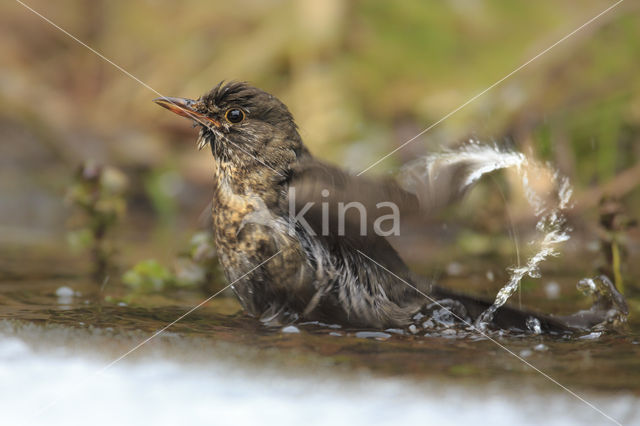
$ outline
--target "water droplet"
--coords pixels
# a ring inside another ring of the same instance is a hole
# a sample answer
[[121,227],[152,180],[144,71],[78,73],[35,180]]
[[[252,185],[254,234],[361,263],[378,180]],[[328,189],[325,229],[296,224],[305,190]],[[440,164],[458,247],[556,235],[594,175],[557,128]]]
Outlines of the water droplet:
[[526,320],[526,326],[528,330],[537,335],[542,333],[541,325],[540,320],[534,317],[528,317]]
[[56,296],[61,297],[69,297],[69,298],[74,296],[74,292],[70,287],[66,286],[61,286],[55,291]]
[[378,340],[386,340],[391,337],[391,334],[390,334],[383,332],[365,331],[355,332],[355,336],[359,338],[372,338]]
[[556,299],[559,297],[560,293],[560,287],[558,283],[554,281],[550,281],[545,285],[544,290],[546,295],[548,299]]
[[602,334],[602,332],[593,332],[589,334],[579,337],[579,339],[586,340],[595,340],[599,338]]
[[528,349],[523,349],[525,350],[520,351],[519,355],[524,358],[526,358],[532,355],[533,353],[532,351]]
[[451,262],[447,267],[447,273],[452,276],[457,276],[461,275],[463,271],[463,265],[457,262]]

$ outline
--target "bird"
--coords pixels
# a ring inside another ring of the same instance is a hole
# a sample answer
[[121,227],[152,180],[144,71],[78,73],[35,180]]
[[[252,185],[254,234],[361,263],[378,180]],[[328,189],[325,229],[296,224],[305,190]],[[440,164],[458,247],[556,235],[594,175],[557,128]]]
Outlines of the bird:
[[[246,313],[268,325],[277,326],[303,321],[314,321],[356,328],[381,329],[409,327],[437,308],[443,308],[463,323],[470,324],[492,305],[491,301],[450,290],[412,272],[380,229],[380,223],[360,214],[381,204],[402,207],[392,213],[421,211],[428,204],[447,204],[460,197],[447,189],[455,185],[438,185],[426,198],[408,190],[392,178],[372,178],[354,175],[314,156],[303,142],[292,114],[286,105],[275,96],[245,82],[222,82],[197,99],[160,97],[154,100],[157,104],[193,121],[199,129],[197,145],[200,150],[209,146],[213,159],[213,196],[211,213],[216,250],[226,278]],[[542,332],[565,333],[588,328],[602,320],[602,315],[593,312],[590,316],[554,317],[505,305],[498,309],[490,325],[494,328],[527,331],[531,318],[536,319]],[[448,174],[451,184],[460,173],[455,170]]]

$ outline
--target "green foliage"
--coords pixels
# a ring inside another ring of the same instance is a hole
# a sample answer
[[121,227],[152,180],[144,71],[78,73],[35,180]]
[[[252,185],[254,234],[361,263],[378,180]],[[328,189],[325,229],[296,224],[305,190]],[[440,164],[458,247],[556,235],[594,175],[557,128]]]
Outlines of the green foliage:
[[552,132],[549,123],[543,123],[536,129],[534,135],[534,139],[538,148],[538,151],[541,157],[547,160],[551,160],[553,157],[553,149]]
[[152,170],[145,180],[144,185],[147,194],[162,225],[169,225],[175,220],[177,212],[176,194],[179,190],[182,183],[182,179],[176,170],[157,169],[159,170]]
[[222,282],[220,271],[212,234],[208,231],[206,232],[198,232],[193,235],[190,241],[187,251],[178,258],[175,269],[178,283],[183,286],[198,286],[207,288],[211,290],[212,284]]
[[75,230],[67,232],[67,242],[72,250],[75,252],[81,252],[89,249],[94,243],[94,236],[89,228],[84,228]]
[[125,192],[127,187],[127,179],[124,174],[115,168],[99,166],[91,162],[87,162],[79,168],[72,183],[67,192],[67,200],[77,211],[76,223],[77,228],[69,232],[67,236],[68,242],[72,248],[78,251],[90,251],[92,258],[94,278],[98,281],[102,280],[116,251],[113,243],[110,239],[110,234],[124,215],[126,208]]
[[192,238],[186,251],[178,256],[172,269],[160,264],[156,259],[150,259],[139,262],[129,270],[125,272],[122,278],[123,283],[136,292],[143,293],[159,292],[179,288],[193,288],[198,287],[211,290],[212,285],[221,281],[218,263],[211,233],[207,232],[197,232]]
[[154,292],[166,290],[176,284],[176,277],[165,267],[153,259],[141,261],[123,275],[122,281],[133,290],[137,292]]

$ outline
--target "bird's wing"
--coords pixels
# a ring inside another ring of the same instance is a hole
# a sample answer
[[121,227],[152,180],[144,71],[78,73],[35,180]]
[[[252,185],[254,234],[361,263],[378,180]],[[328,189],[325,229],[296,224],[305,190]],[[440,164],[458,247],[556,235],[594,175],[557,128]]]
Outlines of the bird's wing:
[[520,167],[527,161],[521,153],[501,150],[495,147],[475,144],[468,144],[455,151],[448,151],[419,158],[404,165],[401,169],[397,179],[398,185],[407,192],[417,197],[422,213],[434,212],[447,206],[463,197],[483,175],[498,170],[510,167]]
[[[320,209],[323,202],[336,207],[338,202],[358,202],[368,213],[379,211],[379,203],[392,203],[398,207],[403,217],[420,215],[424,217],[434,213],[461,199],[484,172],[491,157],[484,152],[474,152],[482,149],[473,146],[459,155],[441,155],[422,157],[403,165],[396,177],[371,178],[351,175],[339,168],[319,161],[309,156],[300,160],[293,168],[290,175],[290,187],[296,188],[296,203],[303,206],[308,202],[314,202],[316,208]],[[198,223],[203,228],[211,228],[211,203],[209,203],[200,216]],[[347,217],[354,217],[356,213],[354,206],[348,212]],[[322,196],[322,189],[330,191],[327,197]],[[494,150],[486,147],[490,154],[495,154]],[[371,219],[369,225],[374,225]]]
[[[404,211],[418,209],[418,201],[415,196],[400,188],[394,180],[388,179],[375,180],[351,175],[338,168],[312,159],[300,162],[294,169],[289,182],[289,192],[285,198],[289,205],[285,206],[290,216],[300,214],[300,218],[304,220],[318,237],[327,241],[330,246],[338,244],[363,252],[393,271],[403,272],[407,267],[384,236],[375,228],[376,220],[382,216],[393,215],[395,210],[382,203],[392,203],[398,207],[398,216],[402,215]],[[380,228],[388,229],[391,225],[391,216],[387,224],[380,224]],[[401,217],[396,217],[399,222]]]
[[[331,259],[341,277],[341,285],[334,290],[340,293],[339,298],[349,316],[348,321],[354,324],[387,326],[407,323],[411,314],[424,303],[419,292],[401,283],[398,277],[425,292],[429,291],[428,282],[413,276],[401,258],[385,237],[376,232],[375,224],[379,214],[390,214],[390,209],[380,213],[376,204],[385,201],[395,200],[398,204],[417,202],[414,196],[398,189],[393,181],[373,181],[352,176],[338,168],[310,159],[298,163],[289,177],[287,197],[281,197],[283,213],[296,218],[297,226],[305,227],[313,242],[320,244]],[[316,305],[310,304],[312,310]]]
[[[497,148],[471,144],[456,152],[445,152],[419,158],[404,165],[395,177],[382,177],[354,176],[336,167],[319,161],[309,156],[300,160],[292,171],[293,182],[303,187],[296,195],[309,201],[314,201],[319,205],[323,202],[327,202],[331,205],[339,202],[357,202],[365,207],[368,212],[374,212],[380,203],[391,202],[398,206],[403,214],[420,214],[424,216],[438,211],[461,199],[483,175],[503,168],[520,165],[525,161],[523,155],[517,152],[499,151]],[[323,196],[321,190],[328,190],[328,196]]]

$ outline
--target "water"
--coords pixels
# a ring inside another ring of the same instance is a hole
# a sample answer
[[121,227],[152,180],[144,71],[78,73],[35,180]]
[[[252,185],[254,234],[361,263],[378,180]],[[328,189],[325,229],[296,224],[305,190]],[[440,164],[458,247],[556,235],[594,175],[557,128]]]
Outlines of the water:
[[[228,359],[230,354],[206,348],[208,355],[217,356],[208,361],[186,362],[166,353],[158,353],[143,360],[126,361],[116,365],[93,380],[85,381],[106,362],[99,358],[66,353],[62,351],[49,352],[35,351],[18,338],[2,336],[0,343],[0,376],[3,380],[0,388],[3,410],[3,423],[12,425],[33,424],[61,425],[89,423],[93,425],[132,424],[172,425],[249,424],[282,425],[305,423],[312,425],[335,424],[363,425],[402,424],[459,424],[476,422],[480,419],[499,425],[530,424],[587,424],[595,418],[580,402],[564,393],[536,394],[534,388],[525,388],[506,396],[498,386],[447,386],[436,381],[424,382],[395,378],[380,378],[366,373],[338,375],[329,368],[317,371],[322,378],[285,370],[249,368]],[[639,413],[633,406],[639,401],[632,395],[609,397],[590,394],[590,399],[608,412],[629,424],[640,420]],[[38,414],[37,409],[52,398],[56,402],[45,411]],[[78,338],[90,339],[101,345],[105,344],[88,333],[79,333]]]
[[[495,424],[607,424],[607,418],[572,396],[477,331],[452,320],[450,313],[434,305],[431,318],[421,318],[414,330],[358,330],[314,322],[270,329],[243,315],[233,295],[222,294],[143,345],[139,345],[212,294],[198,289],[177,289],[164,293],[132,294],[122,285],[118,272],[100,284],[89,281],[87,259],[67,253],[60,237],[49,248],[40,238],[26,246],[2,244],[0,260],[0,398],[4,424],[207,424],[215,423],[264,424],[376,424],[471,423],[482,419]],[[617,331],[594,330],[583,335],[556,337],[535,334],[540,325],[534,317],[529,322],[530,334],[486,331],[491,338],[624,424],[640,423],[640,324],[633,315],[629,324]],[[517,170],[523,188],[534,188],[526,194],[541,225],[520,279],[542,273],[543,260],[552,258],[567,231],[562,217],[570,202],[570,185],[542,166],[557,187],[551,200],[542,197],[536,182],[523,179],[532,162],[521,155],[479,146],[432,158],[431,166],[403,171],[423,179],[413,182],[424,185],[426,199],[444,205],[462,197],[483,175],[505,167]],[[585,241],[575,244],[561,271],[553,276],[553,289],[532,287],[523,293],[527,304],[544,313],[565,314],[589,307],[588,301],[575,290],[576,277],[589,276],[592,265]],[[519,266],[504,273],[505,258],[460,259],[452,275],[438,279],[440,285],[475,294],[496,287],[494,283],[513,283]],[[151,241],[141,250],[141,238],[130,239],[139,242],[126,248],[127,263],[167,249],[167,245]],[[580,281],[581,290],[597,297],[608,292],[606,281],[595,278]],[[420,252],[420,263],[432,258]],[[637,264],[629,272],[638,276]]]
[[[222,295],[93,378],[94,375],[209,295],[194,289],[130,297],[126,303],[120,303],[123,289],[114,277],[104,288],[85,279],[84,262],[58,249],[43,251],[28,249],[5,250],[0,262],[0,396],[4,424],[174,424],[178,423],[209,424],[213,418],[221,423],[260,424],[325,424],[329,422],[354,424],[423,423],[427,419],[436,423],[460,423],[488,419],[497,424],[607,424],[594,411],[566,393],[486,338],[450,323],[444,312],[436,318],[439,322],[427,336],[394,330],[379,331],[346,329],[321,323],[296,324],[296,329],[268,328],[242,314],[233,296]],[[640,345],[639,327],[633,322],[629,333],[587,333],[581,338],[556,338],[496,333],[492,336],[516,354],[525,353],[528,361],[627,425],[639,421]],[[542,289],[527,300],[545,311],[557,310],[557,300],[548,305]],[[461,277],[441,283],[456,288],[469,285],[468,279]],[[559,288],[572,287],[571,278],[557,278]],[[564,300],[564,309],[571,310],[581,304]],[[61,400],[34,417],[53,400]]]
[[550,257],[559,255],[559,245],[569,239],[569,231],[565,225],[566,221],[564,211],[569,205],[572,191],[567,178],[559,178],[557,172],[552,173],[552,188],[556,188],[557,204],[551,206],[545,205],[542,196],[535,191],[529,184],[529,177],[531,170],[535,173],[539,173],[540,165],[525,158],[524,162],[518,166],[522,179],[522,185],[530,205],[534,209],[534,213],[538,220],[536,227],[539,236],[537,240],[533,240],[528,244],[538,247],[537,251],[528,259],[525,265],[510,268],[510,278],[508,283],[498,292],[493,305],[476,320],[476,325],[482,329],[486,328],[491,321],[497,309],[505,304],[518,288],[522,280],[526,276],[533,278],[540,278],[539,265],[545,260]]
[[[568,179],[559,175],[550,165],[541,163],[521,153],[500,149],[495,146],[483,145],[473,140],[460,148],[430,155],[413,162],[404,167],[400,175],[400,179],[404,187],[418,196],[426,210],[438,209],[462,197],[485,175],[500,170],[510,168],[515,169],[519,177],[522,190],[537,220],[535,238],[526,245],[534,248],[534,252],[523,265],[512,266],[508,268],[509,280],[497,293],[493,305],[477,318],[474,325],[481,330],[486,330],[498,309],[505,304],[516,291],[525,277],[540,278],[540,266],[547,258],[558,256],[560,245],[569,240],[569,229],[566,225],[565,211],[570,208],[572,189]],[[536,332],[540,327],[531,326],[530,330]]]

